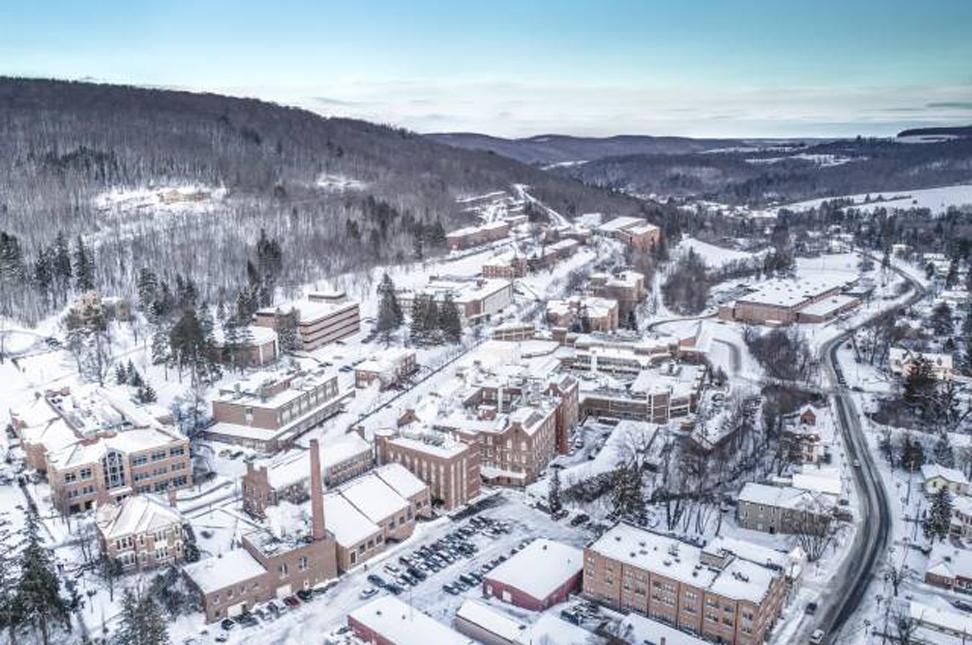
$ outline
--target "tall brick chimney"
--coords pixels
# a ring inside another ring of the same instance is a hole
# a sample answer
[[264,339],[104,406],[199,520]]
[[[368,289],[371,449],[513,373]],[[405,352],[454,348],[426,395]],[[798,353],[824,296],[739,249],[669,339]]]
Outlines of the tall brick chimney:
[[311,439],[310,444],[310,470],[311,484],[310,488],[312,517],[312,537],[314,541],[324,540],[325,536],[325,527],[323,501],[323,487],[319,443],[317,439]]

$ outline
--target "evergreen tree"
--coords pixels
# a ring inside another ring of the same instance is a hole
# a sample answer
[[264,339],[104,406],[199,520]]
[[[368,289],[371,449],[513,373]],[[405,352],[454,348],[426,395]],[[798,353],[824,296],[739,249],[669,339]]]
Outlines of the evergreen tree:
[[457,343],[461,340],[462,334],[462,326],[460,314],[451,294],[447,294],[444,299],[439,309],[437,316],[437,326],[446,341],[452,343]]
[[94,289],[94,265],[92,256],[84,244],[82,237],[79,235],[76,240],[75,257],[74,265],[75,285],[76,289],[80,292],[86,292]]
[[34,264],[32,275],[32,282],[38,293],[44,297],[46,302],[47,298],[53,294],[54,282],[54,272],[52,251],[49,249],[41,249]]
[[900,463],[908,471],[913,472],[918,471],[925,462],[924,450],[920,442],[913,439],[910,434],[906,434],[902,443]]
[[919,354],[911,363],[906,375],[904,387],[904,401],[910,405],[923,407],[927,405],[936,385],[936,381],[931,362],[923,356]]
[[25,544],[20,563],[21,569],[16,591],[16,599],[18,614],[38,632],[44,645],[49,645],[52,623],[62,623],[66,628],[70,628],[69,611],[67,604],[60,593],[60,581],[53,565],[51,554],[41,541],[39,522],[35,515],[29,511],[26,518]]
[[934,307],[931,317],[931,322],[934,332],[937,336],[950,337],[954,334],[954,326],[952,320],[952,312],[951,308],[947,302],[942,301]]
[[934,540],[936,537],[943,540],[947,537],[950,528],[952,515],[952,502],[951,495],[946,487],[942,487],[932,496],[931,507],[923,523],[923,529],[927,538]]
[[139,272],[137,279],[137,290],[139,298],[139,304],[143,311],[150,312],[158,297],[159,281],[155,273],[147,267],[143,267]]
[[553,468],[550,479],[548,494],[548,506],[551,514],[556,514],[560,512],[562,508],[561,492],[560,475],[560,468]]
[[283,315],[280,309],[276,309],[278,323],[277,327],[278,341],[282,352],[292,353],[300,349],[300,341],[298,328],[299,314],[296,309],[292,308],[287,314]]
[[117,363],[115,370],[115,375],[116,383],[120,385],[126,384],[128,381],[128,376],[126,370],[125,365],[121,363]]
[[942,433],[935,445],[933,451],[933,458],[936,463],[942,466],[950,468],[954,468],[955,464],[954,452],[948,438],[947,433]]
[[148,594],[137,594],[130,589],[126,588],[122,600],[121,623],[117,636],[113,641],[118,645],[163,645],[169,642],[167,630],[161,608]]
[[617,518],[627,518],[640,516],[645,508],[642,495],[642,475],[638,465],[633,461],[619,463],[612,474],[612,485],[611,498],[613,515]]
[[59,231],[55,240],[54,246],[53,263],[53,276],[56,287],[61,297],[66,293],[71,283],[73,275],[71,257],[67,240],[63,232]]

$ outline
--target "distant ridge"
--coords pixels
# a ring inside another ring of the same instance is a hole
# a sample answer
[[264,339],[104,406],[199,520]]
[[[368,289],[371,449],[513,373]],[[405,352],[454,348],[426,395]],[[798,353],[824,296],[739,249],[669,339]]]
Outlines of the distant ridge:
[[972,137],[972,125],[966,126],[950,126],[921,128],[907,129],[898,133],[897,137],[901,138],[905,137],[938,136]]

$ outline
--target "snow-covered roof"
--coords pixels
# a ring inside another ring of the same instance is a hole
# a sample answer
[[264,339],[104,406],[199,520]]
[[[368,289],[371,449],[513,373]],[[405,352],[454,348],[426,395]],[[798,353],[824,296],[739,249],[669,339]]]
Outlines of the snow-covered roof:
[[725,553],[730,553],[740,558],[759,564],[786,571],[795,560],[792,555],[742,539],[723,536],[714,537],[702,550],[704,554],[711,554],[721,558]]
[[359,302],[352,300],[348,300],[340,302],[301,300],[275,306],[263,308],[257,311],[257,315],[273,315],[278,311],[286,313],[295,308],[298,313],[298,324],[305,325],[314,323],[345,312],[349,310],[358,308]]
[[340,488],[340,494],[371,521],[378,524],[399,513],[405,511],[408,507],[408,502],[380,478],[372,473],[353,480]]
[[327,530],[333,534],[338,544],[345,547],[351,547],[375,535],[381,534],[381,529],[351,504],[348,500],[338,493],[331,493],[324,496],[325,523]]
[[743,488],[738,497],[738,502],[743,502],[793,510],[807,510],[813,512],[819,512],[833,505],[834,501],[830,496],[816,495],[806,490],[787,486],[777,486],[748,482]]
[[972,578],[972,551],[961,548],[957,548],[946,542],[939,542],[934,544],[928,559],[927,572],[945,578],[953,578],[957,577]]
[[399,463],[390,463],[374,469],[373,473],[403,498],[407,499],[424,491],[427,490],[427,485],[421,480]]
[[831,315],[852,304],[858,300],[858,299],[848,295],[840,294],[836,294],[807,305],[800,309],[800,313],[809,315],[825,317]]
[[486,580],[513,587],[539,600],[544,600],[572,577],[580,573],[583,567],[583,552],[578,548],[543,538],[535,540],[486,575]]
[[173,446],[187,438],[152,428],[136,428],[115,433],[111,435],[77,441],[69,446],[48,455],[48,463],[50,467],[59,470],[100,462],[101,458],[110,450],[128,454]]
[[77,442],[79,437],[63,419],[57,417],[42,423],[24,428],[19,432],[24,443],[41,445],[49,452],[57,452]]
[[525,630],[526,626],[507,614],[484,603],[470,599],[466,599],[456,612],[456,619],[462,619],[473,624],[505,641],[514,642]]
[[473,645],[475,642],[393,596],[383,595],[350,612],[348,616],[363,625],[386,641],[400,645]]
[[954,611],[940,609],[915,601],[911,601],[909,611],[911,618],[918,623],[937,630],[962,634],[972,637],[972,616]]
[[558,645],[588,645],[603,642],[603,640],[579,626],[566,622],[551,612],[544,612],[520,637],[516,642],[520,645],[535,645],[541,643],[550,643]]
[[645,570],[651,571],[693,586],[707,589],[731,599],[748,601],[759,604],[768,592],[776,574],[762,565],[739,558],[733,558],[722,570],[702,563],[703,548],[625,523],[618,523],[588,547],[592,551],[619,562]]
[[645,225],[648,222],[642,218],[631,216],[618,216],[598,226],[598,230],[607,233],[611,233],[637,226]]
[[[266,466],[268,481],[271,487],[278,490],[305,481],[309,481],[310,475],[309,454],[308,450],[294,449],[268,460],[254,462],[255,467]],[[371,445],[356,433],[350,433],[334,438],[328,438],[321,450],[322,468],[325,474],[336,466],[360,457],[371,452]]]
[[953,355],[944,353],[918,352],[906,348],[896,347],[889,348],[888,360],[890,365],[894,366],[898,366],[917,359],[921,357],[928,361],[932,366],[948,370],[953,369]]
[[373,357],[357,365],[355,369],[359,372],[372,372],[380,374],[393,374],[408,359],[415,356],[416,352],[414,350],[405,348],[389,348],[376,353]]
[[950,483],[968,486],[969,482],[965,475],[959,469],[945,467],[938,464],[924,464],[921,468],[921,473],[925,482],[936,478],[940,478]]
[[[276,331],[268,327],[253,325],[247,325],[245,331],[241,331],[236,342],[247,346],[261,346],[277,340],[278,337]],[[219,325],[214,325],[213,330],[214,343],[220,347],[224,342],[225,338],[223,328]],[[243,343],[245,337],[247,342]]]
[[840,496],[843,491],[843,483],[839,473],[832,474],[826,471],[818,473],[804,469],[804,472],[793,473],[791,480],[791,484],[795,488],[812,492],[830,494],[828,495]]
[[143,494],[127,497],[118,504],[107,504],[97,509],[97,524],[102,535],[107,541],[125,536],[156,532],[176,525],[181,526],[183,518],[179,511],[166,503],[155,495]]
[[795,307],[809,300],[829,291],[840,288],[851,282],[853,278],[829,275],[805,275],[797,279],[789,278],[764,280],[750,293],[737,299],[737,303],[741,302],[770,305],[781,307]]
[[652,643],[660,643],[664,639],[665,645],[708,645],[709,642],[655,620],[634,613],[630,613],[620,622],[618,635],[624,642],[633,644]]
[[183,570],[203,593],[208,593],[220,590],[230,586],[245,582],[266,573],[266,569],[245,549],[239,548],[184,566]]

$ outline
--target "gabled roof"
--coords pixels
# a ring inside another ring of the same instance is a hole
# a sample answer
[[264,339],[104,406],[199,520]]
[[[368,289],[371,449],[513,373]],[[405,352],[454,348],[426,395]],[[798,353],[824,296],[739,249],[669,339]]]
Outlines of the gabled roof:
[[111,540],[130,535],[150,533],[174,526],[181,526],[184,520],[180,512],[167,504],[155,495],[143,494],[126,498],[120,504],[109,504],[99,507],[97,513],[98,528],[105,539]]

